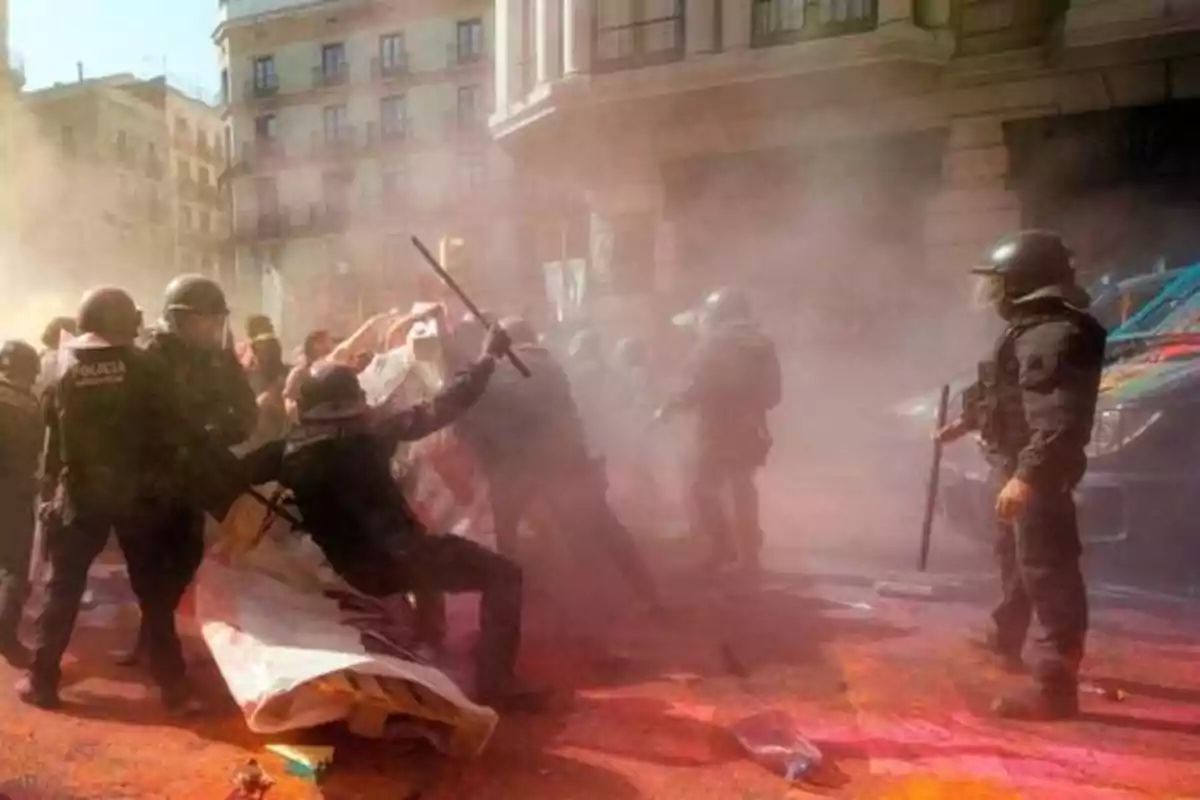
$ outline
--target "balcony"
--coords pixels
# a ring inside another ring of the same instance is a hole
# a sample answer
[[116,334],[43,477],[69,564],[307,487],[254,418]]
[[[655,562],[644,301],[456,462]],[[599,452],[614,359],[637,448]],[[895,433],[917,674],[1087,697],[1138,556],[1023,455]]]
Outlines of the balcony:
[[370,149],[378,149],[401,144],[413,138],[411,122],[406,117],[395,120],[390,120],[385,124],[378,122],[371,122],[366,125],[366,146]]
[[407,54],[395,60],[385,60],[378,57],[372,59],[371,68],[371,74],[372,80],[391,80],[410,76],[411,72]]
[[315,66],[312,71],[312,84],[314,89],[330,88],[348,84],[350,79],[350,68],[348,62],[331,62]]
[[267,100],[275,97],[279,94],[280,88],[277,76],[272,76],[264,80],[248,79],[245,83],[244,96],[249,102],[256,101]]
[[484,64],[488,60],[487,52],[485,47],[476,48],[466,47],[456,41],[447,45],[446,56],[447,68],[452,69]]
[[233,230],[233,239],[238,242],[247,243],[265,240],[278,239],[285,235],[289,227],[287,223],[287,213],[285,209],[280,209],[275,211],[261,212],[257,214],[244,214],[239,216]]
[[314,132],[311,138],[311,154],[317,158],[337,158],[352,155],[357,149],[357,130],[352,126],[347,125],[337,128],[332,128],[319,132]]
[[819,4],[810,2],[801,5],[784,0],[757,0],[753,5],[751,27],[751,46],[756,47],[768,47],[871,31],[876,28],[878,21],[878,0],[823,0]]
[[446,139],[452,141],[477,141],[490,138],[487,120],[482,117],[460,112],[453,112],[445,116],[443,128]]
[[302,206],[293,217],[287,234],[291,236],[319,236],[345,232],[350,226],[351,213],[348,202],[328,202]]
[[285,162],[287,155],[282,143],[277,140],[263,138],[251,143],[240,143],[236,145],[228,166],[219,174],[218,183],[223,184],[234,178],[257,171],[271,170]]
[[678,0],[674,14],[620,23],[607,22],[597,17],[593,33],[595,58],[594,71],[604,72],[658,65],[681,60],[685,52],[685,19],[682,0]]

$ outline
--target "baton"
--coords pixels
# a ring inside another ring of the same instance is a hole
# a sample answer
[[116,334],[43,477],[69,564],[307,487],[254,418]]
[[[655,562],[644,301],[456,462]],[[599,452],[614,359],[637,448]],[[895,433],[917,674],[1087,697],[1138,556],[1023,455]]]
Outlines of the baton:
[[[927,567],[936,504],[940,482],[940,469],[944,446],[941,441],[935,440],[930,474],[927,488],[925,510],[922,527],[922,535],[918,566],[921,572],[926,571]],[[949,385],[944,385],[940,395],[936,430],[940,431],[947,423],[950,389]]]
[[266,508],[270,512],[283,519],[294,527],[298,528],[302,527],[302,521],[296,516],[283,507],[278,503],[265,496],[255,488],[252,487],[246,491],[252,497]]
[[[418,237],[414,235],[411,239],[413,245],[421,254],[443,283],[453,292],[476,319],[487,328],[492,327],[478,308],[454,279],[437,260]],[[511,348],[506,351],[505,355],[513,366],[526,378],[531,377],[531,371]]]

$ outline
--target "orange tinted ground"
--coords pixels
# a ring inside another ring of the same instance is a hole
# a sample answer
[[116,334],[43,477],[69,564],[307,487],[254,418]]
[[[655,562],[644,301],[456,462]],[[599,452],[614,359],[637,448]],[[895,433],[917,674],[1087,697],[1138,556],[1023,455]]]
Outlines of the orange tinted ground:
[[[336,761],[321,794],[303,781],[286,778],[273,756],[260,757],[279,783],[271,798],[502,798],[506,800],[694,800],[822,796],[866,798],[1039,798],[1200,797],[1200,628],[1195,606],[1136,611],[1099,605],[1089,667],[1092,676],[1131,691],[1124,704],[1088,697],[1085,720],[1055,727],[997,723],[977,713],[1007,681],[968,652],[959,634],[983,614],[975,599],[934,604],[877,598],[863,581],[778,577],[756,596],[726,595],[707,587],[679,587],[680,620],[664,628],[631,618],[619,623],[625,650],[637,657],[604,667],[534,623],[524,671],[563,690],[560,707],[540,717],[505,719],[489,751],[474,764],[451,764],[325,731],[308,734],[309,741],[338,745]],[[176,726],[164,719],[137,674],[109,666],[107,653],[133,632],[96,623],[95,616],[76,638],[76,661],[66,669],[65,710],[55,714],[31,711],[0,690],[0,794],[21,798],[154,798],[219,800],[227,795],[231,773],[263,743],[247,732],[198,642],[190,643],[197,676],[216,706],[211,720]],[[786,708],[834,764],[820,776],[826,786],[795,790],[742,757],[726,731],[732,721],[765,708]],[[750,677],[735,678],[715,642],[725,641]],[[0,667],[0,681],[16,677]]]

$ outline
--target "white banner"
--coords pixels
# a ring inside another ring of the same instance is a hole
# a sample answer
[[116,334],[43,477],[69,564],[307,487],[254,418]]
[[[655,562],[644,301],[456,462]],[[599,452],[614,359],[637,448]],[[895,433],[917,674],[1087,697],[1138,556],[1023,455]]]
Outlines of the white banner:
[[[240,502],[222,528],[221,555],[207,558],[195,582],[195,614],[202,635],[252,731],[268,734],[343,721],[362,736],[423,736],[448,755],[470,758],[487,745],[498,718],[494,712],[471,702],[445,673],[429,664],[407,648],[411,638],[410,613],[402,598],[383,602],[358,594],[337,576],[313,541],[279,519],[266,526],[266,512],[260,504]],[[446,430],[411,447],[403,454],[408,480],[400,476],[415,511],[430,529],[487,538],[486,498],[472,461],[456,437]],[[428,396],[443,377],[434,364],[416,362],[403,349],[380,357],[363,375],[364,390],[377,403],[401,385],[410,402]]]

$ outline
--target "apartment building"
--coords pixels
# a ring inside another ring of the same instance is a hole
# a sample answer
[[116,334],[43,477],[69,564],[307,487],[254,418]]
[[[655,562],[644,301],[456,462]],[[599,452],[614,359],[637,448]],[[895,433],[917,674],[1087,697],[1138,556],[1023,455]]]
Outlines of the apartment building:
[[487,252],[490,278],[521,267],[509,214],[510,160],[491,143],[486,121],[492,107],[493,14],[490,3],[479,0],[434,0],[418,3],[371,0],[223,0],[215,40],[221,49],[230,163],[223,182],[231,187],[235,217],[232,240],[238,297],[246,308],[259,305],[282,322],[287,338],[294,338],[315,325],[347,330],[363,312],[412,301],[420,277],[427,274],[407,240],[414,233],[434,242],[449,235],[466,241],[475,253]]
[[1200,261],[1194,132],[1200,94],[1200,2],[1126,0],[497,0],[496,105],[490,128],[526,178],[538,182],[528,212],[542,227],[540,263],[586,263],[591,290],[679,304],[720,283],[741,282],[760,294],[765,306],[794,307],[796,298],[818,296],[830,310],[827,320],[887,318],[892,308],[911,312],[922,295],[944,300],[984,245],[1021,224],[1064,229],[1087,270],[1145,268],[1158,259]]
[[[216,188],[217,153],[205,153],[199,142],[220,143],[222,126],[216,109],[182,95],[161,78],[148,81],[125,74],[58,85],[24,95],[17,144],[21,154],[18,173],[21,196],[19,228],[23,258],[58,283],[73,290],[105,282],[128,286],[151,315],[157,313],[162,289],[173,276],[185,271],[219,275],[226,211]],[[207,184],[201,188],[180,180],[176,170],[192,171],[191,161],[203,161]],[[203,137],[181,142],[179,120],[187,120],[188,131],[204,131]]]

